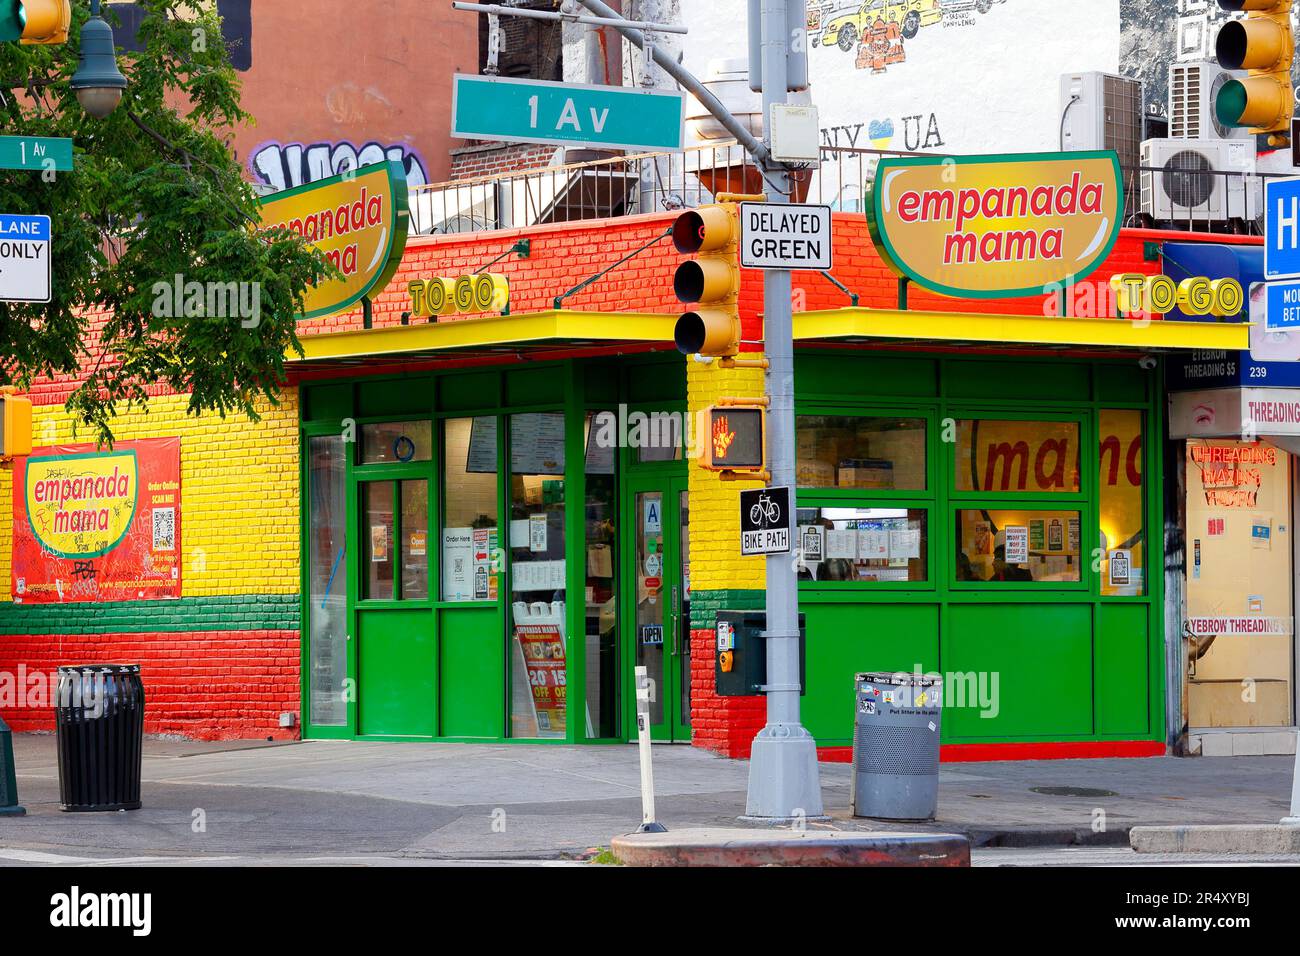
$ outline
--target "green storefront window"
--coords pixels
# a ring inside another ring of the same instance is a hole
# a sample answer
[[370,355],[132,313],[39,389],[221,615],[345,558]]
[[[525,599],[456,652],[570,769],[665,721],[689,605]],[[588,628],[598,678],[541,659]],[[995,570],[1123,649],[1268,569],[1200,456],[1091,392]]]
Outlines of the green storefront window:
[[1102,552],[1101,593],[1108,597],[1142,597],[1146,592],[1145,485],[1143,471],[1144,438],[1142,411],[1103,409],[1099,413],[1099,431],[1100,547]]
[[616,432],[612,444],[607,429],[603,433],[600,424],[617,418],[613,412],[587,413],[585,448],[586,497],[585,508],[586,562],[585,613],[586,708],[593,736],[613,739],[618,733],[618,697],[619,675],[617,578],[618,536],[618,490]]
[[393,482],[377,481],[361,484],[361,505],[364,521],[362,578],[365,586],[363,597],[370,600],[394,600],[395,593],[393,548],[394,518]]
[[400,598],[404,600],[419,601],[427,600],[429,595],[428,580],[429,572],[428,531],[428,483],[424,480],[404,480],[399,483],[401,502],[401,575]]
[[800,561],[799,580],[819,583],[915,583],[928,581],[929,544],[928,535],[928,510],[921,508],[862,508],[824,507],[798,509]]
[[441,597],[446,602],[488,601],[497,599],[500,567],[496,556],[498,548],[498,476],[497,417],[481,416],[474,418],[447,419],[443,424],[444,493],[441,538]]
[[511,564],[511,736],[527,738],[565,738],[566,732],[567,680],[566,628],[565,471],[565,415],[558,413],[521,413],[510,417],[510,521],[508,535]]
[[361,427],[362,464],[373,464],[395,462],[426,462],[431,460],[432,450],[432,432],[431,421],[420,421],[367,424]]
[[961,510],[956,513],[956,553],[955,574],[957,582],[1041,583],[1046,584],[1078,583],[1081,579],[1080,511],[1032,510],[1012,506],[998,510],[976,509]]
[[958,492],[1056,493],[1075,494],[1080,493],[1080,427],[1078,421],[1024,420],[959,419],[956,423],[954,490]]
[[832,415],[798,415],[796,421],[797,443],[797,483],[800,488],[821,489],[864,489],[894,491],[925,491],[927,487],[927,421],[923,418]]

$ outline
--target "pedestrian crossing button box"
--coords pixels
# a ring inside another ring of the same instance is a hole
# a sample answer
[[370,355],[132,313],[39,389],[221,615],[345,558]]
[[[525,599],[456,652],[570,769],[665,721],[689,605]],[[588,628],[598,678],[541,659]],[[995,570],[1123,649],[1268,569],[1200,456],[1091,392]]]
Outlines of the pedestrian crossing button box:
[[[723,697],[744,697],[762,695],[767,684],[766,614],[762,612],[723,611],[718,613],[715,633],[716,637],[714,657],[717,694]],[[799,614],[800,693],[806,693],[806,627],[804,614]]]

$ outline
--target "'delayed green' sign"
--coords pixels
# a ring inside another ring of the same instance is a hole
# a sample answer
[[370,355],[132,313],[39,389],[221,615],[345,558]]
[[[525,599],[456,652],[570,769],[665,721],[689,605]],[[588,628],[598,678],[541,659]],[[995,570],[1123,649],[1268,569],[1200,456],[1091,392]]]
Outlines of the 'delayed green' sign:
[[0,169],[67,172],[74,169],[73,150],[73,140],[68,138],[0,136]]
[[409,223],[408,188],[402,163],[386,161],[268,196],[262,200],[262,229],[283,228],[296,232],[322,251],[328,260],[342,272],[342,278],[323,281],[306,292],[303,320],[345,312],[365,297],[372,299],[388,284],[401,262],[406,243]]
[[536,142],[566,146],[662,151],[679,151],[683,144],[685,94],[679,91],[571,84],[497,77],[458,75],[454,76],[452,136],[473,139]]

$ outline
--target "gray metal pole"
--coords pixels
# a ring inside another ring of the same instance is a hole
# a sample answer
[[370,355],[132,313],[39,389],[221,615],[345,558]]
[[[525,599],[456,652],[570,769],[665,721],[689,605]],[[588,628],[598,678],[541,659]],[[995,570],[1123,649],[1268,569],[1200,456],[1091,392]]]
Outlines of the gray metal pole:
[[[824,815],[815,742],[801,723],[797,577],[790,555],[771,555],[766,564],[767,661],[768,665],[767,724],[754,740],[751,757],[746,817],[767,820],[783,820]],[[769,400],[768,454],[775,487],[790,487],[793,513],[795,481],[795,434],[791,272],[765,271],[764,338],[767,360],[766,389]],[[762,30],[764,144],[771,147],[771,105],[787,102],[788,70],[787,0],[762,0],[762,23],[749,23],[749,30]],[[768,199],[773,202],[789,202],[789,175],[783,166],[768,163]],[[791,541],[797,542],[795,514],[787,514]]]

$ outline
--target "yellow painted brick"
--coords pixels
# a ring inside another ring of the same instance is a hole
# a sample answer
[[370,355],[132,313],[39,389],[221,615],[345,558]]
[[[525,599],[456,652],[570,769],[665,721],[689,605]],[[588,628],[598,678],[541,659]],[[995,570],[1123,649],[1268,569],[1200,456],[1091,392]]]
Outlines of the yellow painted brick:
[[[196,417],[187,413],[188,395],[151,397],[148,411],[132,410],[114,419],[113,430],[117,440],[180,436],[181,442],[183,593],[186,597],[222,594],[290,594],[298,592],[299,518],[298,421],[296,391],[285,392],[278,407],[264,402],[258,409],[262,421],[255,423],[235,414],[225,420],[215,415]],[[62,406],[42,406],[34,409],[33,440],[39,446],[87,441],[85,434],[77,435]],[[0,521],[0,582],[10,580],[12,563],[12,521]],[[12,515],[12,471],[0,472],[0,514]]]

